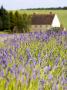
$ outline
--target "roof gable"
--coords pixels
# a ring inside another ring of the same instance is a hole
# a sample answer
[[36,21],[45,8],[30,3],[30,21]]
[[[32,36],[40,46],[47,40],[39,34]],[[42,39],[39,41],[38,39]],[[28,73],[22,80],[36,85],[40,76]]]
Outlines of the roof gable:
[[54,17],[56,15],[54,14],[36,14],[32,15],[32,17],[31,24],[34,25],[51,25]]
[[52,22],[52,27],[60,27],[60,22],[56,14]]

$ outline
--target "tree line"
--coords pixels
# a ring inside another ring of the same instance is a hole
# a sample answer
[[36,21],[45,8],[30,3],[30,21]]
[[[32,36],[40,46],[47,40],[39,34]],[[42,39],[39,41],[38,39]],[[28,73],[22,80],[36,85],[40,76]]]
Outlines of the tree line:
[[[67,10],[67,9],[66,5],[65,7],[56,7],[44,8],[29,8],[25,10]],[[19,9],[22,10],[24,9]]]
[[12,11],[8,12],[6,9],[5,10],[3,6],[1,6],[0,11],[0,31],[4,31],[7,30],[9,32],[29,32],[30,30],[31,20],[31,16],[26,14],[20,14],[18,13],[20,12],[16,11],[13,13]]

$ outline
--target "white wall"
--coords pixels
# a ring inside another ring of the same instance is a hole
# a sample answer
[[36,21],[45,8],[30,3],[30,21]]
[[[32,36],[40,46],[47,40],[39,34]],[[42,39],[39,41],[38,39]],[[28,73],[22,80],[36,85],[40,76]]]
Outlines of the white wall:
[[60,22],[56,14],[52,22],[52,27],[60,27]]

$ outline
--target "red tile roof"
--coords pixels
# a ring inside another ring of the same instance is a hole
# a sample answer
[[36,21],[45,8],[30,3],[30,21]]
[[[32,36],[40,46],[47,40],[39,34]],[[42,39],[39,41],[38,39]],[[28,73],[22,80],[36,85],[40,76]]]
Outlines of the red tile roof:
[[34,25],[51,25],[52,22],[55,15],[56,14],[33,14],[32,17],[31,24]]

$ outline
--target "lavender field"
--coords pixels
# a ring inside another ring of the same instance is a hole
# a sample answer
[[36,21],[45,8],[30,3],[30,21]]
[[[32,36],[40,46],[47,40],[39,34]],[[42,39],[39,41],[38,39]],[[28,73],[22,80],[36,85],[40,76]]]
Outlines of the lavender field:
[[67,32],[65,31],[56,32],[52,31],[49,31],[45,33],[39,32],[30,33],[22,34],[0,34],[0,90],[67,90]]

